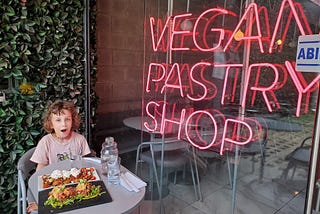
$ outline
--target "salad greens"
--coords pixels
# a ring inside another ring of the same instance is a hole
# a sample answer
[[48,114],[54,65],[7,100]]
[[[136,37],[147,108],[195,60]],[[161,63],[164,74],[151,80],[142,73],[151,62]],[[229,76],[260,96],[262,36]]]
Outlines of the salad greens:
[[54,208],[61,208],[64,206],[73,204],[77,202],[94,198],[106,193],[107,192],[101,192],[101,186],[99,185],[93,185],[90,183],[85,181],[85,180],[81,180],[76,187],[67,187],[64,185],[55,187],[49,192],[49,196],[48,198],[44,203],[45,206],[51,206]]

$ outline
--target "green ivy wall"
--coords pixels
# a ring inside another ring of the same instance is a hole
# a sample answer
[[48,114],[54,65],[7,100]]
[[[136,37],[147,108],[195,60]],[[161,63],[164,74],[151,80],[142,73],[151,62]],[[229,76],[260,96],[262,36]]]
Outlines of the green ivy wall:
[[[13,88],[6,91],[6,100],[0,104],[0,210],[4,213],[16,213],[17,179],[16,164],[23,153],[30,148],[36,146],[39,139],[44,133],[41,122],[42,115],[48,103],[57,99],[64,99],[73,100],[78,107],[83,119],[85,115],[86,85],[84,71],[83,10],[83,1],[79,0],[1,0],[0,5],[0,77],[2,82],[7,79],[13,82]],[[94,92],[90,91],[91,99],[91,109],[95,110],[97,102]],[[90,69],[91,81],[95,81],[95,69]],[[91,57],[91,64],[94,65],[94,53]],[[84,123],[79,131],[84,133]]]

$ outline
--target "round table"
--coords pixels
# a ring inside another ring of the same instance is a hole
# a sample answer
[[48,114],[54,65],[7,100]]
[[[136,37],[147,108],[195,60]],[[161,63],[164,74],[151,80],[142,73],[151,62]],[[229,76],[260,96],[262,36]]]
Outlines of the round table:
[[[83,158],[81,162],[82,167],[94,167],[98,173],[99,177],[104,183],[112,199],[112,202],[96,205],[84,208],[77,209],[63,213],[70,214],[85,214],[92,213],[96,214],[105,213],[128,213],[132,212],[136,208],[137,208],[144,198],[146,188],[142,187],[139,192],[131,192],[126,189],[120,185],[110,185],[107,181],[107,177],[102,174],[100,164],[98,158]],[[41,175],[45,174],[49,174],[56,169],[63,170],[63,169],[67,170],[71,168],[71,162],[67,160],[56,163],[51,164],[35,172],[30,178],[28,182],[29,187],[37,203],[38,202],[39,184],[39,179]],[[121,171],[128,171],[123,165]]]

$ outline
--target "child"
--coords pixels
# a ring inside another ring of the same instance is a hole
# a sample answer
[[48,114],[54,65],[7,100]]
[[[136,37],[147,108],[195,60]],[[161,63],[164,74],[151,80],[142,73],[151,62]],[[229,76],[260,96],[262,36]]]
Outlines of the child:
[[71,151],[75,153],[83,156],[87,155],[91,152],[85,137],[78,133],[73,131],[79,128],[80,122],[80,118],[73,103],[69,101],[56,101],[50,105],[49,110],[44,114],[43,125],[44,129],[48,132],[39,142],[33,155],[30,160],[38,164],[36,170],[55,162],[62,160],[68,159]]
[[[91,152],[85,137],[78,133],[74,132],[74,130],[78,129],[80,124],[80,118],[73,103],[69,101],[56,101],[51,104],[44,116],[43,121],[43,126],[48,134],[43,137],[39,142],[30,160],[38,164],[36,170],[38,170],[45,166],[58,161],[68,159],[71,151],[75,153],[83,156],[87,155]],[[29,205],[26,211],[30,212],[39,208],[35,202],[29,202]]]

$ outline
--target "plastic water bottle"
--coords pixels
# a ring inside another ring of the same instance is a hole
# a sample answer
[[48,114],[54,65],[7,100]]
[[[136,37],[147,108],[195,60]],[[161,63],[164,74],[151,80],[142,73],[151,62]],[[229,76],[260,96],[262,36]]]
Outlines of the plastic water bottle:
[[120,182],[120,159],[118,156],[118,152],[117,143],[115,142],[113,137],[107,137],[102,145],[101,156],[101,160],[102,172],[108,179],[108,183],[113,184],[119,184]]
[[110,153],[114,153],[113,150],[115,150],[111,147],[114,147],[114,138],[112,137],[106,137],[105,140],[102,145],[101,154],[101,161],[102,173],[107,176],[108,174],[108,162],[113,154]]

